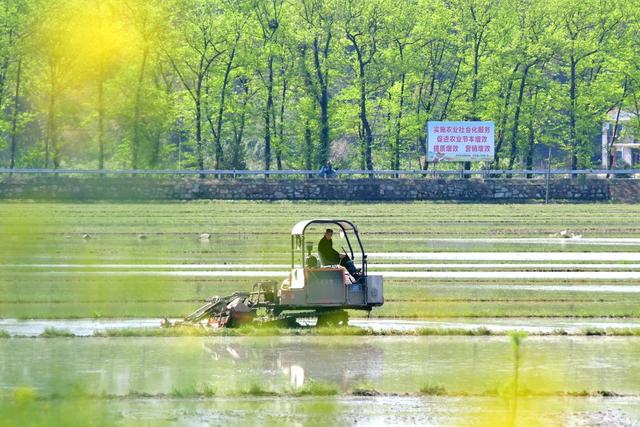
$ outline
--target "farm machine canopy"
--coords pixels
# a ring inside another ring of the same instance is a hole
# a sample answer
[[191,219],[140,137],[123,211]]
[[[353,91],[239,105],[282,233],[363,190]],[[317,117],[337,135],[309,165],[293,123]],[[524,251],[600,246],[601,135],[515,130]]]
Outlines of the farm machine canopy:
[[[348,314],[345,310],[364,310],[370,312],[372,308],[384,304],[382,275],[369,275],[367,269],[367,256],[355,225],[348,220],[334,219],[313,219],[297,222],[291,232],[291,270],[281,283],[266,281],[255,283],[251,292],[237,292],[225,297],[215,297],[208,299],[206,304],[177,324],[207,324],[214,327],[228,327],[251,323],[272,323],[281,325],[298,326],[297,319],[304,318],[317,318],[317,325],[346,325],[348,321]],[[323,229],[317,230],[312,226],[317,224],[327,228],[336,227],[347,248],[342,246],[343,251],[354,260],[359,259],[361,266],[361,275],[356,281],[343,266],[318,264],[314,249],[314,243],[322,237]],[[310,227],[317,233],[310,237],[306,233]],[[354,244],[357,251],[357,258],[354,258]],[[166,320],[165,325],[172,325]]]

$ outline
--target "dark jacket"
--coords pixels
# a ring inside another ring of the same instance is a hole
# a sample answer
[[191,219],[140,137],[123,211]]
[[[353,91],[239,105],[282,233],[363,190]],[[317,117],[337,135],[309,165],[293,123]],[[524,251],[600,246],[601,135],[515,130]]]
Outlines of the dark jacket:
[[333,249],[332,240],[327,239],[323,236],[318,245],[318,250],[321,260],[322,264],[339,264],[340,260],[340,255],[337,251]]

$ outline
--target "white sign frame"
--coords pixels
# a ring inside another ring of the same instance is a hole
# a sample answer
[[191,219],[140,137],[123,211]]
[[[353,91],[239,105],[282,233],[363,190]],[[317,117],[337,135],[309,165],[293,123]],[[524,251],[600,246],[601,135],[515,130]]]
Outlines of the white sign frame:
[[491,121],[428,121],[427,126],[428,130],[427,161],[432,162],[492,161],[494,157],[495,131],[495,124]]

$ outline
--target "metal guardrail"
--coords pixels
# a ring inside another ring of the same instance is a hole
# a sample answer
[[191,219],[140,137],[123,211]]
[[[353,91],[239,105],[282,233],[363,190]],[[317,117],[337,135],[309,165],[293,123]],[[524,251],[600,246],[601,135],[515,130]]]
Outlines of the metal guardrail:
[[[29,168],[18,169],[0,168],[0,174],[43,175],[53,174],[66,175],[191,175],[240,177],[245,176],[322,176],[318,170],[166,170],[126,170],[64,169],[51,169]],[[494,176],[506,176],[529,175],[545,177],[549,175],[585,175],[589,176],[612,175],[633,175],[640,174],[640,169],[618,170],[594,169],[568,170],[557,170],[538,169],[534,170],[399,170],[334,170],[336,176],[423,176],[427,177],[444,176],[480,176],[486,178]]]

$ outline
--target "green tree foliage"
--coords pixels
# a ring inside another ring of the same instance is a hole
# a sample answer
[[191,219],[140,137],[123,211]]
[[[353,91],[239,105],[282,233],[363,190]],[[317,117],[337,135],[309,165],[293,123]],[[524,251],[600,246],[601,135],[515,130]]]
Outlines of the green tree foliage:
[[638,114],[625,131],[640,134],[640,61],[636,44],[640,36],[640,12],[633,1],[569,0],[555,3],[541,0],[281,0],[5,0],[0,1],[0,162],[2,167],[165,168],[223,169],[316,169],[329,159],[340,168],[426,168],[426,122],[430,120],[490,120],[496,122],[496,152],[494,162],[467,167],[534,168],[545,162],[541,143],[555,148],[558,167],[591,167],[599,163],[601,123],[611,110],[623,109]]

